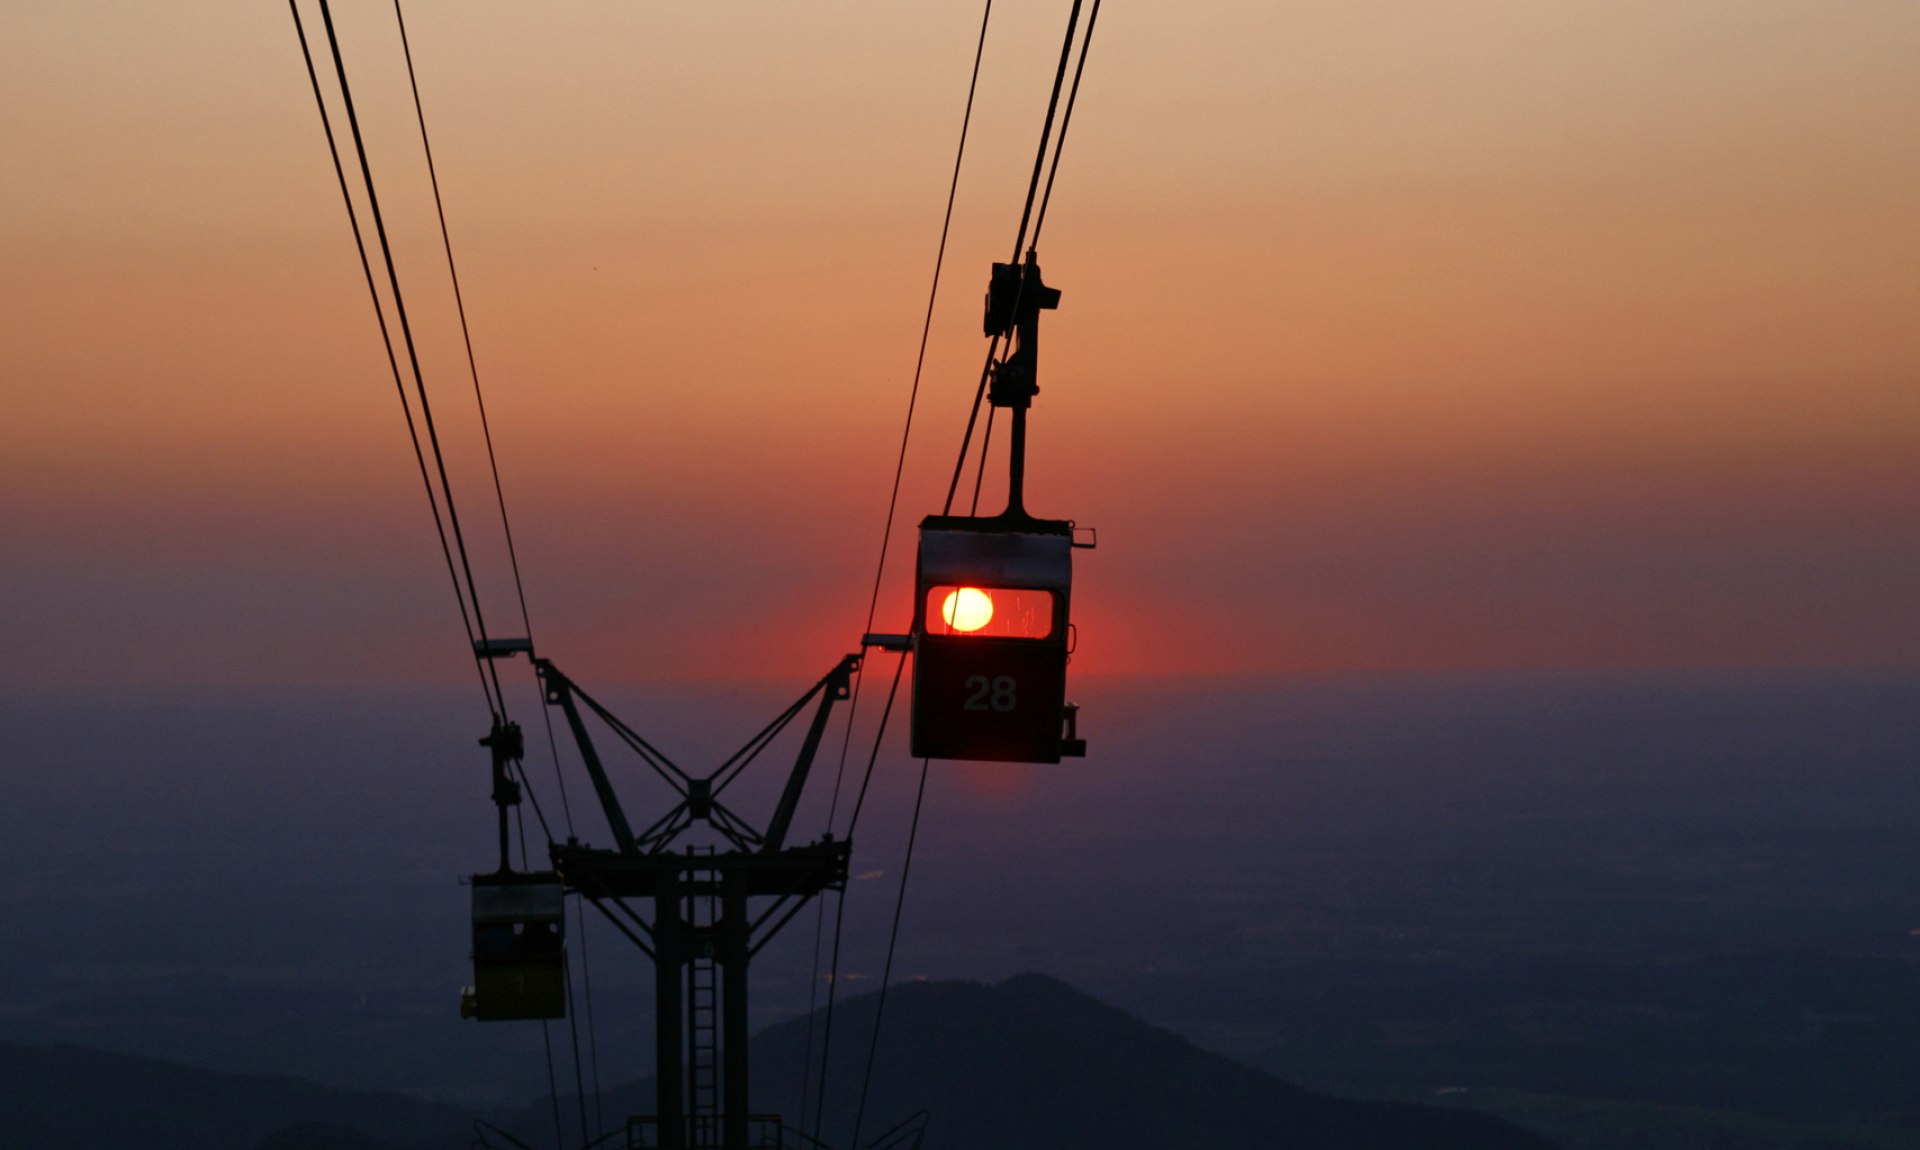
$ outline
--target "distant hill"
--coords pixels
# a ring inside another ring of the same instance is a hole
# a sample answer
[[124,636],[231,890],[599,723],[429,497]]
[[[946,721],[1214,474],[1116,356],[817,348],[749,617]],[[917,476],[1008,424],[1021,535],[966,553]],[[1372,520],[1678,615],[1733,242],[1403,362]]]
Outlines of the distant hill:
[[[1341,1099],[1303,1089],[1211,1053],[1049,977],[1028,974],[993,985],[968,982],[908,983],[892,988],[861,1141],[869,1142],[889,1126],[922,1109],[932,1114],[925,1150],[1543,1150],[1553,1144],[1500,1119],[1461,1109]],[[878,997],[869,993],[843,1002],[836,1008],[825,1141],[847,1150]],[[797,1127],[808,1022],[802,1018],[771,1027],[754,1040],[755,1109],[783,1115]],[[607,1117],[653,1110],[652,1083],[644,1080],[610,1092],[602,1099]],[[531,1109],[513,1125],[532,1133],[547,1119],[544,1109]],[[814,1041],[818,1044],[824,1019],[814,1015]]]
[[385,1150],[398,1147],[438,1150],[466,1146],[472,1117],[456,1108],[433,1105],[403,1095],[335,1089],[291,1078],[216,1073],[154,1059],[61,1046],[33,1047],[0,1042],[0,1145],[28,1150],[94,1150],[110,1147],[168,1150]]
[[[1474,1112],[1409,1104],[1345,1100],[1299,1088],[1203,1050],[1051,978],[1027,974],[992,986],[970,982],[908,983],[891,990],[862,1142],[923,1108],[933,1115],[925,1150],[1376,1150],[1550,1150],[1551,1143],[1504,1121]],[[471,1141],[471,1114],[399,1095],[336,1089],[288,1078],[215,1073],[148,1058],[69,1048],[0,1044],[0,1145],[48,1150],[138,1147],[142,1150],[452,1150]],[[878,997],[870,993],[841,1003],[836,1011],[825,1135],[847,1150]],[[755,1039],[755,1109],[783,1114],[797,1126],[808,1022],[802,1018],[771,1027]],[[652,1082],[642,1080],[609,1092],[602,1102],[609,1123],[652,1108]],[[502,1124],[534,1146],[549,1146],[551,1105],[543,1101]],[[825,1023],[814,1016],[816,1042]]]
[[[1211,1053],[1049,977],[1029,974],[991,986],[970,982],[908,983],[891,989],[862,1140],[921,1108],[932,1112],[928,1150],[1058,1150],[1069,1146],[1110,1150],[1357,1150],[1361,1148],[1533,1150],[1550,1144],[1505,1122],[1477,1114],[1415,1105],[1344,1100],[1309,1091]],[[828,1131],[849,1131],[878,996],[868,995],[846,1002],[836,1013]],[[798,1113],[805,1019],[769,1029],[754,1050],[760,1063],[758,1096],[786,1113]]]

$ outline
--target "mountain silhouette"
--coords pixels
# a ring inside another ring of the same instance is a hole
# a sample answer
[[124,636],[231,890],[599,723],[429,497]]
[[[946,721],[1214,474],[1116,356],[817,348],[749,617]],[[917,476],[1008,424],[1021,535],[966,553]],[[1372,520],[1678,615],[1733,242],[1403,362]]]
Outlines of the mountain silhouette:
[[[1049,977],[1028,973],[991,986],[967,981],[895,985],[890,992],[860,1140],[866,1141],[917,1110],[930,1112],[929,1150],[1053,1150],[1096,1146],[1102,1150],[1337,1150],[1366,1148],[1536,1150],[1548,1142],[1502,1121],[1471,1112],[1414,1105],[1338,1099],[1294,1086],[1210,1052]],[[838,1146],[848,1143],[878,995],[866,995],[843,1003],[837,1012],[825,1131]],[[756,1044],[757,1098],[797,1116],[806,1027],[804,1019],[769,1029]]]
[[[1030,973],[993,985],[971,982],[907,983],[891,988],[861,1133],[863,1144],[919,1110],[931,1115],[925,1150],[1268,1150],[1550,1150],[1550,1142],[1497,1118],[1459,1109],[1335,1098],[1295,1086],[1212,1053],[1051,978]],[[338,1089],[290,1078],[219,1073],[148,1058],[61,1046],[33,1047],[0,1043],[0,1145],[59,1150],[125,1145],[150,1150],[448,1150],[470,1144],[474,1114],[396,1094]],[[849,1149],[879,996],[869,993],[837,1004],[822,1133],[826,1143]],[[755,1109],[784,1115],[790,1128],[805,1126],[800,1099],[803,1077],[819,1085],[819,1067],[806,1064],[809,1018],[773,1025],[754,1040]],[[607,1092],[599,1104],[610,1125],[653,1109],[652,1082],[641,1080]],[[544,1099],[499,1122],[533,1147],[550,1145],[552,1104]],[[826,1031],[824,1011],[810,1019],[816,1050]]]
[[93,1150],[114,1145],[151,1150],[388,1150],[403,1147],[437,1150],[466,1145],[472,1117],[459,1108],[432,1104],[399,1094],[332,1088],[294,1078],[220,1073],[151,1058],[62,1046],[33,1047],[0,1042],[0,1145],[41,1150]]
[[[1552,1142],[1500,1119],[1463,1109],[1338,1098],[1304,1089],[1212,1053],[1045,975],[1024,974],[993,985],[960,981],[899,984],[890,989],[860,1141],[864,1144],[917,1111],[929,1112],[926,1150],[1418,1150],[1547,1150]],[[848,1150],[879,996],[871,992],[839,1003],[834,1014],[827,1101],[819,1131],[825,1143]],[[790,1128],[811,1128],[800,1099],[803,1077],[818,1085],[820,1069],[806,1065],[809,1020],[803,1017],[772,1026],[754,1038],[752,1093],[756,1112],[782,1115]],[[601,1105],[608,1118],[655,1109],[650,1078],[605,1093]],[[530,1133],[552,1120],[544,1106],[527,1110],[510,1125]],[[812,1017],[812,1040],[817,1051],[825,1028],[824,1011]]]

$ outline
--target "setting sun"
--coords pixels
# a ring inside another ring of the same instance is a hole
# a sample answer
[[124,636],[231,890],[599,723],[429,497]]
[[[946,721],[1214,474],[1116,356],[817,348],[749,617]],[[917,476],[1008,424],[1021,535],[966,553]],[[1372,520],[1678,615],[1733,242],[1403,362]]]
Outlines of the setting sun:
[[986,626],[993,618],[993,601],[987,593],[977,588],[961,587],[946,596],[941,609],[942,616],[947,625],[957,631],[969,633],[977,631]]

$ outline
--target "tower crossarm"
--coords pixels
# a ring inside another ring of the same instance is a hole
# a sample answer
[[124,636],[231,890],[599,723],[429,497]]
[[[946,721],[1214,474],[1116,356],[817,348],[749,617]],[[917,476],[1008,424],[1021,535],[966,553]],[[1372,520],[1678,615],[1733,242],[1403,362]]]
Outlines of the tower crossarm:
[[691,871],[712,872],[723,881],[738,881],[746,897],[809,898],[823,891],[844,889],[852,843],[827,837],[813,843],[786,847],[777,852],[731,851],[693,857],[679,852],[631,853],[576,844],[555,844],[551,852],[552,864],[572,894],[627,899],[653,899],[667,889],[685,889]]

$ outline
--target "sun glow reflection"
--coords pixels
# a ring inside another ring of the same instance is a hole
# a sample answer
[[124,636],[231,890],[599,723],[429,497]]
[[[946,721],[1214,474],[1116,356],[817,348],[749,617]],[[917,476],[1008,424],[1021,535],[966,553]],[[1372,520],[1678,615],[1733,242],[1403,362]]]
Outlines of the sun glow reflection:
[[978,631],[989,623],[993,616],[993,603],[991,597],[980,589],[969,587],[960,587],[946,596],[941,609],[942,618],[948,626],[957,631],[967,633]]

